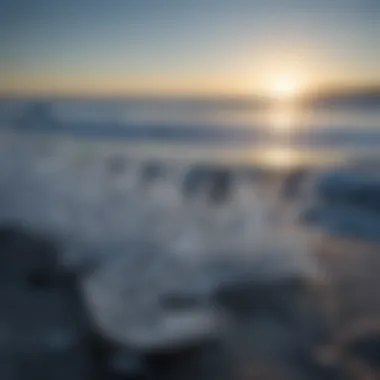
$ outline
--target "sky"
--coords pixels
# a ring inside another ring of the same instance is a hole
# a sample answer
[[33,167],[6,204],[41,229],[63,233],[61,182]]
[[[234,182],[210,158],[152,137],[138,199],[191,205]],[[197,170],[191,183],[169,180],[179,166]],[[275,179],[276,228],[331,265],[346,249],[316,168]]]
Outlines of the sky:
[[259,94],[276,90],[276,87],[297,87],[299,91],[307,92],[314,88],[333,86],[368,85],[380,83],[380,0],[128,0],[0,0],[0,92],[14,93],[85,94],[116,95],[121,94],[143,95],[158,94]]

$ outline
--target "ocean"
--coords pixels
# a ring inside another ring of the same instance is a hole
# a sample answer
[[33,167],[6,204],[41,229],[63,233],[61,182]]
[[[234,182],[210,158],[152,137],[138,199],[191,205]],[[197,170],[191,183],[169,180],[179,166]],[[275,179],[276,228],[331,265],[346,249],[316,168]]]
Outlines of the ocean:
[[264,104],[247,99],[178,99],[174,100],[160,99],[142,99],[82,100],[43,100],[50,108],[44,115],[33,115],[20,127],[17,121],[29,106],[30,101],[3,100],[0,104],[0,121],[2,126],[11,126],[16,124],[25,131],[63,134],[69,137],[121,146],[127,146],[134,151],[152,156],[178,158],[185,157],[206,160],[216,159],[225,162],[242,162],[276,166],[329,164],[357,157],[377,157],[380,152],[380,106],[375,102],[339,102],[335,101],[305,104]]
[[[156,101],[54,101],[38,103],[3,101],[0,108],[0,224],[21,226],[53,238],[60,248],[60,261],[68,268],[96,269],[93,275],[85,276],[84,291],[97,325],[107,336],[147,349],[156,349],[193,339],[213,329],[212,307],[200,313],[185,313],[180,317],[164,312],[158,300],[171,291],[207,295],[219,283],[241,272],[272,279],[295,275],[318,280],[327,280],[333,285],[341,278],[364,288],[358,300],[335,300],[358,308],[352,318],[363,312],[373,315],[368,305],[360,301],[378,287],[368,280],[368,273],[379,271],[373,260],[379,247],[368,249],[368,254],[351,240],[333,239],[300,223],[300,214],[314,197],[308,191],[292,201],[281,200],[281,184],[270,176],[254,178],[238,174],[252,167],[270,167],[286,173],[289,167],[331,165],[360,157],[371,160],[379,155],[380,135],[380,109],[363,105],[350,106],[296,107],[290,105],[260,106],[244,102]],[[230,200],[215,206],[204,194],[189,200],[182,193],[185,175],[199,163],[233,166],[237,168]],[[159,166],[161,174],[148,183],[144,179],[145,168],[153,163]],[[356,274],[357,262],[368,266]],[[349,275],[355,272],[354,281]]]

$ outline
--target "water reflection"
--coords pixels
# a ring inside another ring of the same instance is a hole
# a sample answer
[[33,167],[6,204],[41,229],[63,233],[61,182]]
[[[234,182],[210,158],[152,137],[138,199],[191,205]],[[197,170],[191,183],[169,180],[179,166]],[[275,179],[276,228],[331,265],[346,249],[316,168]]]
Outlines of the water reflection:
[[301,114],[299,110],[296,106],[290,105],[277,105],[269,110],[267,116],[266,124],[271,131],[275,133],[289,133],[293,132],[300,127],[300,122]]
[[297,154],[296,150],[290,148],[286,146],[277,146],[272,148],[268,148],[264,153],[263,151],[262,160],[264,165],[273,167],[281,169],[282,168],[288,168],[297,164],[300,160],[299,154]]

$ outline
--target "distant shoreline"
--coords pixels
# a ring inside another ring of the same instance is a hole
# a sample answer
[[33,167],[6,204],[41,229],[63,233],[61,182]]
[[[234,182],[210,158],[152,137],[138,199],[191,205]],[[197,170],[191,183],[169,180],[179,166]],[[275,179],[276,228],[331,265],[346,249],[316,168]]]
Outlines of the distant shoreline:
[[[64,94],[32,93],[27,94],[7,92],[0,93],[0,101],[19,101],[23,102],[36,101],[41,101],[45,102],[54,101],[77,101],[132,102],[179,103],[191,103],[195,105],[201,105],[237,109],[244,108],[273,107],[273,100],[263,96],[255,95],[233,94],[229,95],[211,94],[174,94],[170,95],[144,94],[69,94],[71,93]],[[345,88],[335,88],[317,89],[304,94],[296,98],[294,102],[302,106],[321,107],[359,107],[380,108],[380,84],[371,86],[356,86]]]

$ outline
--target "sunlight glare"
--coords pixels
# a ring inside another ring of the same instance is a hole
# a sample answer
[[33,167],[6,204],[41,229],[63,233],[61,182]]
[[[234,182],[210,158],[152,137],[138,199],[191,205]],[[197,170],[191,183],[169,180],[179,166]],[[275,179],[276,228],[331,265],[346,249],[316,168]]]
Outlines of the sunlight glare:
[[277,132],[284,132],[289,131],[295,128],[296,121],[296,115],[295,111],[291,108],[286,107],[284,108],[274,109],[269,113],[268,118],[268,123],[271,128],[272,129]]
[[274,148],[269,150],[265,153],[263,158],[264,158],[265,163],[271,166],[279,168],[284,167],[289,167],[296,163],[297,161],[297,157],[296,152],[293,151],[282,147],[277,147],[279,148]]
[[284,100],[293,98],[298,94],[300,90],[300,86],[297,80],[290,76],[283,76],[275,79],[269,83],[268,88],[268,92],[271,97],[278,100]]

